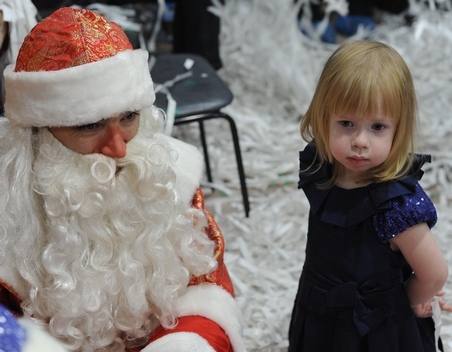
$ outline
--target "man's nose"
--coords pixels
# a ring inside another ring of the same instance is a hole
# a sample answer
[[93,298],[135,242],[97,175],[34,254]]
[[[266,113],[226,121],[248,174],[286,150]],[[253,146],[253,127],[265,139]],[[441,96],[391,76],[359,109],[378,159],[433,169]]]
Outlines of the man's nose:
[[113,126],[108,128],[107,134],[101,147],[101,154],[114,158],[122,158],[126,156],[126,150],[127,148],[125,139],[124,141],[124,136],[121,130],[118,126]]

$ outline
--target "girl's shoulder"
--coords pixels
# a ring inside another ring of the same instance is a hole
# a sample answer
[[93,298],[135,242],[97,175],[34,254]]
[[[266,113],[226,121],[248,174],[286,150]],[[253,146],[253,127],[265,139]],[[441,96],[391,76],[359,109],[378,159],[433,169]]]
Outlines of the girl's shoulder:
[[434,205],[430,198],[417,181],[412,192],[396,197],[387,201],[385,206],[387,209],[376,214],[373,219],[373,223],[379,237],[384,242],[396,236],[409,228],[424,222],[431,228],[437,223],[437,213]]
[[387,196],[387,200],[382,204],[385,210],[376,214],[373,219],[374,226],[380,239],[385,242],[403,232],[409,228],[424,222],[431,228],[437,223],[437,214],[434,204],[419,183],[424,173],[421,167],[426,163],[431,162],[431,156],[426,154],[416,154],[413,159],[411,168],[406,176],[390,182],[392,189],[406,189],[406,192],[400,192],[399,194],[391,193]]
[[299,175],[298,188],[306,190],[308,188],[312,186],[318,187],[318,185],[326,184],[331,177],[332,173],[332,166],[324,163],[321,163],[317,154],[317,149],[315,143],[315,142],[308,143],[303,150],[299,152]]

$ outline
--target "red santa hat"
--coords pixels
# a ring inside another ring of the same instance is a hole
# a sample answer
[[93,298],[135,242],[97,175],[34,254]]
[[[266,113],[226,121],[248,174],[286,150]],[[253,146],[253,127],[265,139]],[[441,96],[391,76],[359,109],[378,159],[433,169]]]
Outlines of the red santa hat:
[[4,72],[6,94],[5,105],[5,115],[11,122],[23,126],[46,127],[55,126],[69,126],[90,124],[126,111],[136,111],[153,104],[155,96],[148,66],[148,52],[144,50],[134,50],[123,30],[116,24],[108,21],[100,15],[88,10],[65,7],[58,10],[37,24],[25,38],[17,57],[16,64],[7,66]]

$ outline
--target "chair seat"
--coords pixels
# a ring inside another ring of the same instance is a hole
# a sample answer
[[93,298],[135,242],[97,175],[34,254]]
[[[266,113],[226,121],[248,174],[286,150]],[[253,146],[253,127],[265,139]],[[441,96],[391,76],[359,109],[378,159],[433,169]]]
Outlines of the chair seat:
[[[206,59],[200,56],[192,54],[163,54],[155,56],[156,61],[151,70],[151,75],[155,84],[160,84],[169,81],[178,75],[188,72],[184,67],[184,63],[186,59],[192,59],[194,63],[191,69],[192,75],[189,77],[176,83],[170,89],[172,97],[176,100],[177,104],[175,119],[182,117],[217,111],[231,103],[233,99],[233,95],[227,86],[218,76],[213,68]],[[167,102],[166,95],[162,93],[157,93],[155,105],[162,109],[166,110]]]

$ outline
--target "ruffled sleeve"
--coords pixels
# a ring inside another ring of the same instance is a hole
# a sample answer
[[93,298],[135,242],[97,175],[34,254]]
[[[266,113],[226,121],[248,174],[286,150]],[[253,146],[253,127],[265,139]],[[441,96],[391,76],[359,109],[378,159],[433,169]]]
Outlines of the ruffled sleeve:
[[328,197],[331,189],[319,187],[319,185],[324,184],[328,181],[331,174],[331,165],[321,165],[317,156],[317,151],[314,141],[305,146],[305,149],[299,153],[299,177],[298,188],[304,191],[308,200],[310,201],[311,212],[316,213]]
[[380,239],[385,242],[390,239],[403,232],[409,228],[424,222],[431,228],[436,224],[437,218],[436,210],[431,200],[419,184],[416,184],[414,192],[392,200],[392,206],[390,210],[375,215],[373,219],[374,226]]

